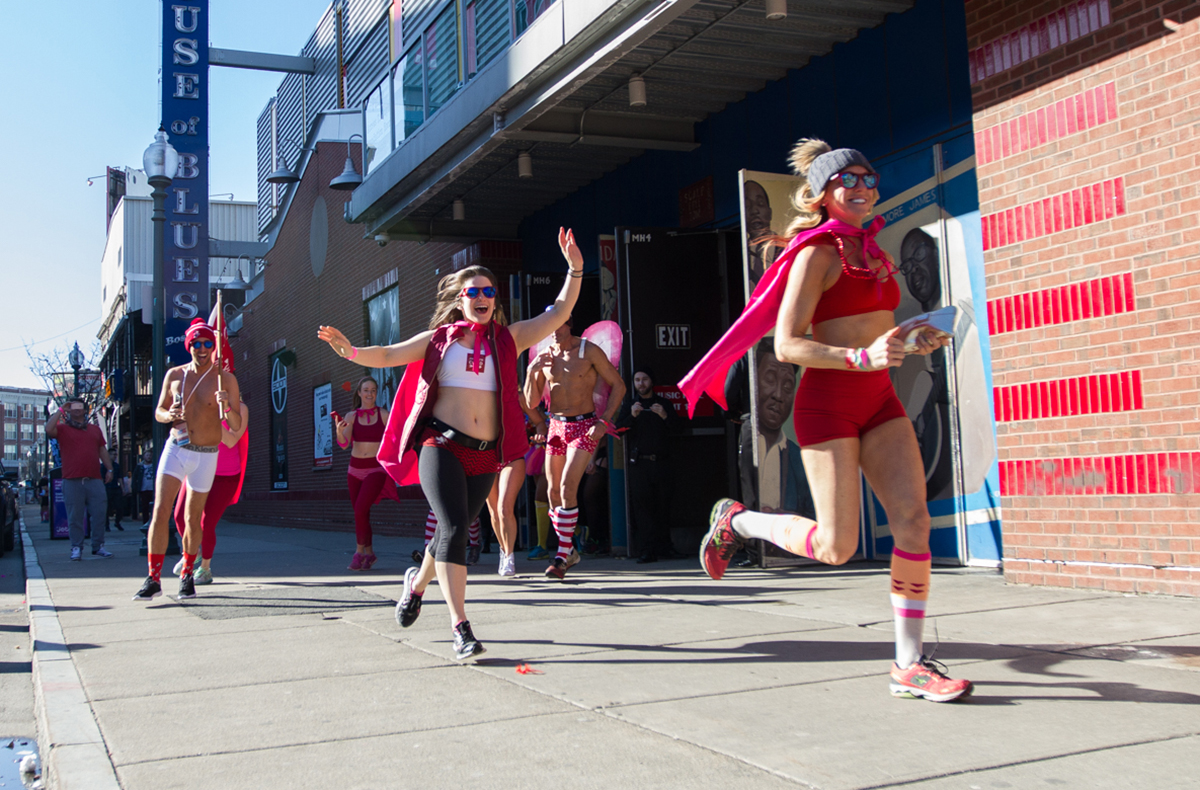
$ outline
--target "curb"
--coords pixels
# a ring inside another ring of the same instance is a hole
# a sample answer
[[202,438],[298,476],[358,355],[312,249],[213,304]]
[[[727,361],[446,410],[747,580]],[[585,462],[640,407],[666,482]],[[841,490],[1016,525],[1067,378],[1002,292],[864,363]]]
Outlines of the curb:
[[57,789],[120,790],[115,769],[69,650],[32,541],[28,534],[22,516],[20,523],[26,578],[26,599],[28,611],[38,739],[47,786]]

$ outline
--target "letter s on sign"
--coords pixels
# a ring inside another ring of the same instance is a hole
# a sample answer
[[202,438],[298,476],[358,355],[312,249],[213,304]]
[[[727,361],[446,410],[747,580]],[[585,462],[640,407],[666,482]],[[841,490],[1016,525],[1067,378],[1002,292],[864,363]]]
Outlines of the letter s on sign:
[[179,38],[175,40],[173,44],[173,63],[177,65],[193,66],[199,61],[198,48],[198,43],[196,39]]
[[172,317],[178,319],[189,321],[198,316],[197,299],[197,294],[190,292],[178,292],[173,298],[174,308],[172,312]]

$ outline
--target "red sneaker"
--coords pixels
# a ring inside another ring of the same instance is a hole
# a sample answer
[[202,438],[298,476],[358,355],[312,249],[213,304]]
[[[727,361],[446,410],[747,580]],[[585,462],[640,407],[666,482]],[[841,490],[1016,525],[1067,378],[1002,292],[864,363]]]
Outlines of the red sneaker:
[[701,564],[706,573],[714,580],[721,580],[732,557],[743,546],[743,541],[734,531],[731,525],[732,518],[747,508],[733,499],[723,498],[715,504],[710,515],[710,529],[701,543],[699,554]]
[[951,701],[970,694],[974,685],[965,679],[953,680],[946,675],[946,667],[938,662],[923,656],[906,670],[892,664],[890,690],[893,696],[902,697],[920,697],[936,702],[944,702]]

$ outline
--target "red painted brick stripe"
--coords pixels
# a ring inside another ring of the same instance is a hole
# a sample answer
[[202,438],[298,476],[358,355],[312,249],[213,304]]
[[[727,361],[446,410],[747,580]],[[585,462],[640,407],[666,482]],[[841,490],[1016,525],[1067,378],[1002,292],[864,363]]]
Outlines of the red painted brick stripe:
[[984,44],[969,53],[970,83],[975,83],[1037,57],[1053,49],[1090,34],[1111,22],[1109,0],[1076,0],[1055,11],[1005,35]]
[[1118,275],[990,300],[987,304],[989,329],[991,335],[1129,312],[1135,310],[1134,287],[1132,273]]
[[1117,116],[1115,83],[1111,82],[1065,98],[1050,105],[980,130],[975,135],[975,148],[977,163],[981,165],[1017,154],[1114,120]]
[[1122,177],[1083,187],[982,217],[983,247],[985,251],[1105,220],[1126,213]]
[[1200,453],[1182,452],[1148,454],[1002,461],[999,465],[1001,495],[1006,496],[1085,496],[1194,493],[1200,490]]
[[1001,422],[1138,410],[1144,408],[1142,384],[1140,370],[1020,384],[994,388],[995,420]]

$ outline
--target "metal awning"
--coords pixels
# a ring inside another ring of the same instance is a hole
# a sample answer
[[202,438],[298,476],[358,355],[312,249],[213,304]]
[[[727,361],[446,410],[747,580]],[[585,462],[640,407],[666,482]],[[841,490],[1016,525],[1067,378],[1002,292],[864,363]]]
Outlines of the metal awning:
[[[695,124],[809,62],[865,29],[880,25],[888,13],[908,11],[915,0],[788,0],[786,20],[767,21],[764,0],[667,0],[642,4],[614,2],[609,13],[571,41],[579,48],[561,47],[540,75],[499,92],[490,106],[479,100],[485,94],[470,83],[354,192],[350,213],[372,235],[386,232],[401,239],[513,238],[522,219],[566,196],[648,150],[690,150],[698,146],[694,138]],[[648,101],[644,108],[630,107],[628,85],[635,72],[644,76]],[[519,178],[517,159],[522,151],[532,152],[534,178]],[[452,208],[455,199],[464,200],[466,220],[453,221]],[[510,48],[529,47],[523,39]]]

